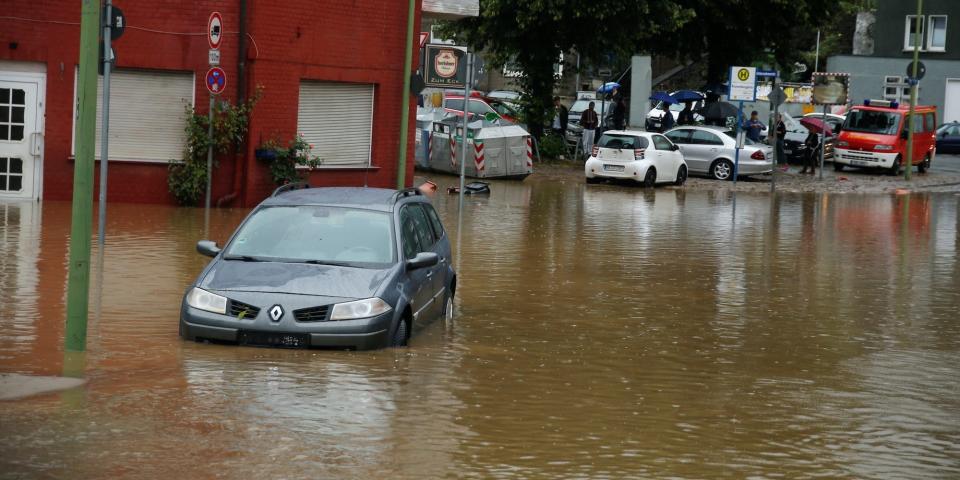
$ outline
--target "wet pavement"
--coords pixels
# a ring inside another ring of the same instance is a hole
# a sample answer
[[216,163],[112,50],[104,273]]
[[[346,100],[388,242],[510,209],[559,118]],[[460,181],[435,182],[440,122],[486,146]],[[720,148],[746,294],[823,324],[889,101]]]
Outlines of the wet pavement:
[[[415,334],[410,349],[357,352],[284,350],[187,343],[177,337],[178,306],[184,289],[207,261],[193,250],[204,233],[203,211],[159,206],[110,205],[106,259],[95,252],[87,355],[64,357],[62,345],[70,207],[64,203],[0,204],[0,373],[54,375],[81,370],[89,383],[73,390],[0,403],[0,478],[662,478],[960,478],[960,197],[952,193],[905,195],[760,194],[586,185],[560,178],[532,178],[525,182],[494,182],[492,196],[468,199],[462,228],[458,227],[455,198],[440,194],[434,199],[452,237],[460,237],[458,315]],[[209,236],[222,242],[247,212],[213,211]],[[455,179],[439,176],[441,191]]]

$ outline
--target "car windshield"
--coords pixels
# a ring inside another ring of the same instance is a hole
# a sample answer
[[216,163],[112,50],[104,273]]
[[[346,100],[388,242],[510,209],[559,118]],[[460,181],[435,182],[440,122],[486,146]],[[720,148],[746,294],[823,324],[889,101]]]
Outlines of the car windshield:
[[[745,136],[744,139],[744,145],[755,145],[759,143],[757,142],[756,142]],[[727,130],[723,132],[727,135],[727,136],[731,138],[736,139],[736,136],[733,130]]]
[[365,210],[322,206],[275,206],[260,209],[246,221],[224,252],[224,258],[228,260],[301,262],[325,264],[339,264],[359,267],[392,263],[394,259],[393,237],[391,233],[391,218],[388,213]]
[[489,102],[490,106],[500,114],[516,118],[518,115],[517,111],[505,103],[498,101],[494,100]]
[[847,116],[842,129],[848,131],[890,135],[895,135],[899,131],[900,123],[900,115],[895,113],[870,110],[858,110],[851,111]]
[[600,148],[619,149],[626,149],[630,150],[647,148],[649,144],[648,140],[644,137],[638,137],[627,135],[605,134],[601,136],[598,144]]
[[[595,103],[594,111],[600,112],[602,106],[600,101],[598,100],[581,99],[576,101],[569,109],[570,114],[579,116],[584,111],[588,109],[590,101]],[[606,100],[605,105],[605,113],[610,112],[612,108],[612,102]]]

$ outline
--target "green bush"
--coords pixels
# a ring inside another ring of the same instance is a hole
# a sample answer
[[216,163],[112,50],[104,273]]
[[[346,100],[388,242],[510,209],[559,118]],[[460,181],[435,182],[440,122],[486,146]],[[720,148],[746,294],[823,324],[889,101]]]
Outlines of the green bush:
[[[248,129],[250,113],[263,91],[258,87],[253,95],[241,105],[232,105],[228,100],[214,101],[213,116],[213,137],[208,134],[209,124],[208,115],[195,113],[192,105],[186,105],[186,129],[187,139],[182,161],[171,161],[168,166],[168,188],[180,205],[195,206],[206,192],[207,175],[206,165],[208,148],[212,145],[215,154],[227,153],[233,145],[242,143]],[[214,157],[213,168],[218,166]]]
[[540,153],[543,158],[555,159],[567,153],[565,140],[561,137],[557,135],[545,135],[541,140],[539,145]]
[[322,160],[312,155],[313,145],[308,144],[299,133],[295,138],[290,141],[287,147],[282,147],[280,140],[272,139],[263,143],[257,151],[274,153],[268,161],[271,177],[278,186],[296,181],[303,180],[306,176],[306,171],[298,170],[298,166],[312,168],[320,165]]

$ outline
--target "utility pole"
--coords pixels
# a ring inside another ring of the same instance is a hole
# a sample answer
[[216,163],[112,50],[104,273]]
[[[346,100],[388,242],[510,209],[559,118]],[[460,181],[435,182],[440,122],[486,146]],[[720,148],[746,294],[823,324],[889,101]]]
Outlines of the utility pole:
[[111,45],[112,35],[112,0],[106,0],[104,5],[105,11],[105,20],[102,34],[104,55],[103,62],[103,80],[101,137],[100,172],[100,187],[98,205],[98,242],[101,258],[103,255],[103,249],[105,241],[105,231],[108,164],[109,126],[110,91],[110,79],[112,63],[112,49]]
[[403,189],[406,185],[407,140],[409,128],[409,114],[410,102],[409,93],[411,85],[411,78],[414,32],[414,25],[417,0],[409,0],[408,9],[406,42],[404,50],[403,77],[403,90],[401,96],[401,117],[399,147],[399,154],[397,178],[397,189]]
[[911,180],[913,161],[913,143],[915,120],[915,109],[917,102],[917,93],[919,57],[919,49],[922,38],[920,34],[921,28],[922,0],[917,0],[917,11],[915,19],[915,25],[912,72],[910,81],[910,97],[909,118],[906,161],[904,176],[905,180]]
[[77,125],[75,134],[76,144],[69,260],[68,269],[68,285],[66,311],[65,344],[66,351],[85,351],[87,328],[92,218],[93,177],[96,134],[97,66],[101,13],[100,0],[82,0],[79,51],[79,76],[77,80],[77,90],[79,99]]

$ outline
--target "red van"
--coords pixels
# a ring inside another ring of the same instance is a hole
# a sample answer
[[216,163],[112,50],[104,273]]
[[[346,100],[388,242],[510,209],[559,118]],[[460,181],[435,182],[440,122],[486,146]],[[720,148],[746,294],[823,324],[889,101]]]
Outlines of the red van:
[[[836,144],[834,159],[834,166],[837,171],[842,171],[845,166],[849,166],[884,169],[893,175],[899,175],[907,156],[907,139],[909,124],[909,107],[900,105],[895,102],[876,100],[868,100],[862,105],[852,107],[847,114]],[[922,173],[930,167],[935,155],[937,115],[935,106],[916,106],[914,115],[916,119],[914,127],[912,164]]]

